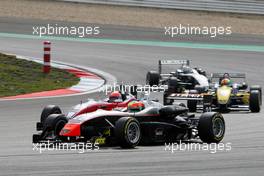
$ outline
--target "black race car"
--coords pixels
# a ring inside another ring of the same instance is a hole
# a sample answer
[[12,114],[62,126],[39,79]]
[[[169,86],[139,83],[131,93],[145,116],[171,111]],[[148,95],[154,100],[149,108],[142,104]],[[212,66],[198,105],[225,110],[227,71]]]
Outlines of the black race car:
[[[168,85],[169,87],[170,83],[176,84],[174,83],[177,82],[177,88],[193,89],[196,86],[205,87],[209,88],[209,83],[207,78],[206,76],[206,72],[200,68],[191,68],[190,65],[190,61],[188,60],[159,60],[158,65],[159,63],[159,68],[158,72],[156,71],[149,71],[146,76],[146,84],[151,85],[149,86],[158,85]],[[180,67],[176,68],[174,67],[175,70],[173,72],[165,73],[162,72],[162,66],[166,65],[165,66],[173,65],[177,65]]]
[[[146,76],[146,84],[151,86],[158,85],[164,85],[166,90],[164,93],[164,105],[168,105],[173,104],[174,100],[166,98],[171,95],[169,94],[176,93],[184,93],[185,91],[194,90],[198,90],[204,92],[208,90],[209,88],[209,82],[207,77],[206,76],[206,72],[200,68],[191,68],[190,65],[190,61],[188,60],[159,60],[159,71],[149,71]],[[162,67],[163,65],[167,66],[172,65],[176,65],[180,66],[176,69],[174,66],[175,71],[174,72],[164,73],[162,71]]]
[[214,112],[207,112],[198,117],[193,114],[188,114],[188,108],[181,105],[176,105],[164,106],[159,103],[154,101],[145,100],[140,102],[144,103],[145,109],[138,112],[131,112],[127,110],[127,108],[109,111],[99,109],[94,112],[79,115],[69,120],[62,114],[50,114],[43,124],[43,130],[41,133],[33,135],[33,143],[48,142],[88,142],[95,143],[95,142],[106,145],[119,145],[123,148],[132,148],[140,144],[148,144],[164,142],[172,142],[182,140],[188,140],[200,138],[202,142],[209,143],[218,143],[223,139],[225,131],[225,122],[221,114]]

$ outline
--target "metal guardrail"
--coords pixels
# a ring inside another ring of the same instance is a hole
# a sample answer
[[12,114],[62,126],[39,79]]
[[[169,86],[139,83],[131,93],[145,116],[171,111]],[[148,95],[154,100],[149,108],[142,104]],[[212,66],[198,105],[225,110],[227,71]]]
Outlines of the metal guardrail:
[[79,2],[83,3],[104,4],[115,5],[132,6],[145,7],[164,8],[171,9],[192,10],[199,10],[206,11],[223,12],[240,13],[251,14],[255,14],[264,15],[264,1],[262,0],[60,0],[58,1]]

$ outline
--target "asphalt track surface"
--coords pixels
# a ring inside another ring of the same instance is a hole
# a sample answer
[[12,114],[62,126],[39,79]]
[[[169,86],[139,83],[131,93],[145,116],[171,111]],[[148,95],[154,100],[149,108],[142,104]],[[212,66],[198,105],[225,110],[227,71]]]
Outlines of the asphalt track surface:
[[[98,151],[90,151],[80,154],[76,151],[45,151],[41,153],[32,150],[32,135],[35,131],[35,122],[39,120],[41,109],[48,104],[56,104],[66,111],[73,105],[87,98],[102,98],[103,94],[94,94],[70,97],[33,100],[25,100],[0,102],[0,175],[263,175],[264,169],[264,143],[263,139],[264,129],[264,120],[263,111],[259,113],[235,112],[223,115],[226,121],[226,134],[223,142],[232,144],[232,151],[218,151],[213,154],[208,151],[177,151],[173,153],[164,150],[164,145],[154,146],[140,146],[132,150],[123,150],[117,147],[111,148],[102,148]],[[144,84],[146,71],[157,67],[157,61],[161,58],[187,58],[192,60],[192,65],[201,67],[211,72],[223,72],[227,71],[240,72],[246,72],[250,84],[258,84],[264,87],[263,77],[264,73],[263,64],[264,66],[263,52],[237,51],[231,51],[212,49],[193,49],[187,48],[165,47],[107,44],[83,42],[58,41],[52,40],[53,45],[52,56],[57,60],[97,68],[116,76],[118,80],[127,83],[133,83]],[[21,55],[42,58],[42,40],[0,37],[0,50],[5,52],[14,53]],[[10,22],[19,34],[21,24]],[[243,42],[247,42],[248,35]]]

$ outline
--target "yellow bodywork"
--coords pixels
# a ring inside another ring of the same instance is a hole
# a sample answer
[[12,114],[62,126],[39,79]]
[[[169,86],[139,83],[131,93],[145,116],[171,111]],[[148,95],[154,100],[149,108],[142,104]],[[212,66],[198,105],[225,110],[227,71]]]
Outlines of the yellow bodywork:
[[249,98],[250,94],[246,92],[242,92],[244,93],[237,93],[236,96],[241,97],[242,97],[242,102],[245,104],[249,104]]
[[243,103],[243,104],[248,105],[249,103],[249,98],[250,94],[246,91],[242,92],[239,92],[235,94],[232,93],[232,87],[226,86],[222,86],[217,89],[216,94],[218,104],[228,104],[230,99],[236,97],[240,97]]
[[216,94],[217,94],[217,98],[218,104],[228,104],[229,101],[231,96],[232,88],[227,86],[222,86],[218,88]]

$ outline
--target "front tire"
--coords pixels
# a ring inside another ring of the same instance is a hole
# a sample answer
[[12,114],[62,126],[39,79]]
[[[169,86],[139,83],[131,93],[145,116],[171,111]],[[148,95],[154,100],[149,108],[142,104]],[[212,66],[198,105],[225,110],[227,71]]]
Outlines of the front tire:
[[43,125],[45,121],[49,115],[54,114],[61,114],[62,112],[60,108],[58,106],[54,105],[48,105],[45,107],[44,108],[41,114],[41,116],[40,121]]
[[262,105],[262,87],[258,85],[254,85],[250,87],[250,91],[254,90],[258,90],[260,93],[260,105]]
[[199,120],[198,127],[198,134],[201,140],[206,143],[218,143],[223,139],[225,132],[225,122],[223,117],[220,113],[212,112],[207,112],[203,114],[202,114]]
[[116,121],[115,128],[115,133],[117,140],[117,141],[122,148],[133,148],[137,146],[140,141],[141,137],[141,131],[139,122],[134,118],[132,117],[123,117]]
[[37,143],[42,139],[40,137],[42,136],[38,134],[33,134],[32,139],[32,143]]
[[251,112],[260,112],[261,106],[261,97],[260,99],[261,94],[260,94],[259,90],[252,90],[250,91],[249,104],[249,108]]
[[62,129],[68,121],[66,117],[64,116],[66,115],[60,114],[50,114],[52,115],[48,116],[43,126],[44,130],[47,131],[54,131],[54,134],[57,136],[59,136],[59,134]]

